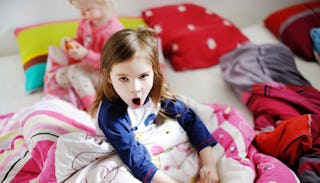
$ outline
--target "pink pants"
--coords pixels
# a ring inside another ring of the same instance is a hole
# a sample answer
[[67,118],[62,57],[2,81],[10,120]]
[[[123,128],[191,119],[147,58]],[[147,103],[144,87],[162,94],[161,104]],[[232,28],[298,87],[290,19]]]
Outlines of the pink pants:
[[68,65],[69,59],[67,55],[60,49],[56,47],[51,46],[49,49],[46,71],[44,81],[44,93],[53,95],[70,102],[80,109],[88,110],[93,102],[95,98],[96,92],[96,88],[98,81],[99,70],[90,67],[79,62]]

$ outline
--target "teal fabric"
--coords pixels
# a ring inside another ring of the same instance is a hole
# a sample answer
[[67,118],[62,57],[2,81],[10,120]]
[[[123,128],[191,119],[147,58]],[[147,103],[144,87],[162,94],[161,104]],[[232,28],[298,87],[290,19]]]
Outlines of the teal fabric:
[[27,93],[31,93],[42,89],[44,84],[44,80],[43,75],[44,77],[46,67],[46,63],[38,63],[40,64],[36,64],[28,68],[25,72],[25,88]]
[[313,53],[315,57],[315,58],[320,64],[320,27],[315,27],[317,28],[312,28],[310,32],[311,40],[312,38],[313,48]]
[[314,51],[318,51],[319,53],[320,49],[320,28],[313,28],[310,33],[313,43],[313,49]]

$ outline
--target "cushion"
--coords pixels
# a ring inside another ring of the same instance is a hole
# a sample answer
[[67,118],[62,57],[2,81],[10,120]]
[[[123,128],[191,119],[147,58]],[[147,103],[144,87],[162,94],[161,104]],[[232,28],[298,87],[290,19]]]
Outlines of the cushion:
[[[46,63],[48,51],[48,47],[51,45],[55,46],[59,46],[61,38],[65,36],[73,37],[76,35],[76,31],[78,24],[78,20],[72,19],[74,20],[68,20],[48,22],[44,23],[31,25],[23,27],[19,27],[15,29],[15,34],[19,49],[23,67],[25,75],[25,89],[27,93],[31,93],[42,89],[44,84],[43,81],[46,67]],[[131,28],[136,29],[137,27],[145,25],[143,20],[139,17],[119,17],[120,20],[126,28]]]
[[233,49],[243,42],[248,40],[232,22],[218,15],[203,7],[190,3],[169,5],[148,8],[142,11],[142,17],[146,24],[154,29],[159,37],[161,38],[164,55],[169,59],[174,70],[179,71],[209,67],[218,63],[221,56],[225,53]]
[[313,2],[303,3],[295,5],[290,6],[276,11],[272,13],[265,18],[264,22],[266,26],[279,40],[290,48],[295,54],[308,61],[315,61],[315,58],[313,54],[313,46],[312,41],[310,37],[310,32],[312,28],[316,27],[320,27],[320,19],[319,21],[320,13],[320,1],[315,1]]

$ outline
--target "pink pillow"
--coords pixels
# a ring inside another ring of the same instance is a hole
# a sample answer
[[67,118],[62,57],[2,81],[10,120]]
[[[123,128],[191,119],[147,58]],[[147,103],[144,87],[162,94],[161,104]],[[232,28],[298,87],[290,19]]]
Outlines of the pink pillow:
[[235,48],[240,44],[248,40],[232,22],[223,18],[203,7],[193,4],[183,4],[169,5],[147,9],[142,12],[142,17],[146,24],[154,29],[162,40],[162,46],[164,54],[170,61],[174,70],[181,71],[191,69],[203,68],[212,66],[218,63],[221,56]]

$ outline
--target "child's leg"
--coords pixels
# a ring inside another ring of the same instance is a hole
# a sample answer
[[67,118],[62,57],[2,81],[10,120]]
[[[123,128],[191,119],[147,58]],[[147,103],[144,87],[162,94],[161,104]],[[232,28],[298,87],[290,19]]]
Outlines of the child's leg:
[[58,85],[64,88],[70,88],[70,83],[68,77],[68,71],[70,66],[66,66],[64,67],[63,67],[57,70],[55,78]]
[[57,92],[61,93],[61,90],[60,92],[58,91],[62,89],[56,81],[56,76],[57,70],[58,70],[68,64],[68,58],[66,54],[60,49],[56,47],[52,46],[50,46],[48,50],[48,56],[47,61],[45,74],[44,79],[44,93],[47,94],[51,94],[56,95]]
[[68,76],[70,83],[76,94],[77,94],[81,101],[83,106],[84,106],[84,109],[88,110],[94,101],[95,100],[96,92],[95,86],[91,76],[94,71],[94,70],[80,63],[78,64],[71,65],[68,72]]
[[60,69],[64,67],[68,64],[68,56],[59,48],[50,45],[49,49],[47,61],[46,70],[44,78],[44,93],[47,94],[52,95],[64,100],[68,101],[80,109],[83,109],[82,105],[78,99],[78,98],[74,92],[71,88],[71,87],[67,88],[61,87],[59,83],[57,82],[56,77],[57,74]]

